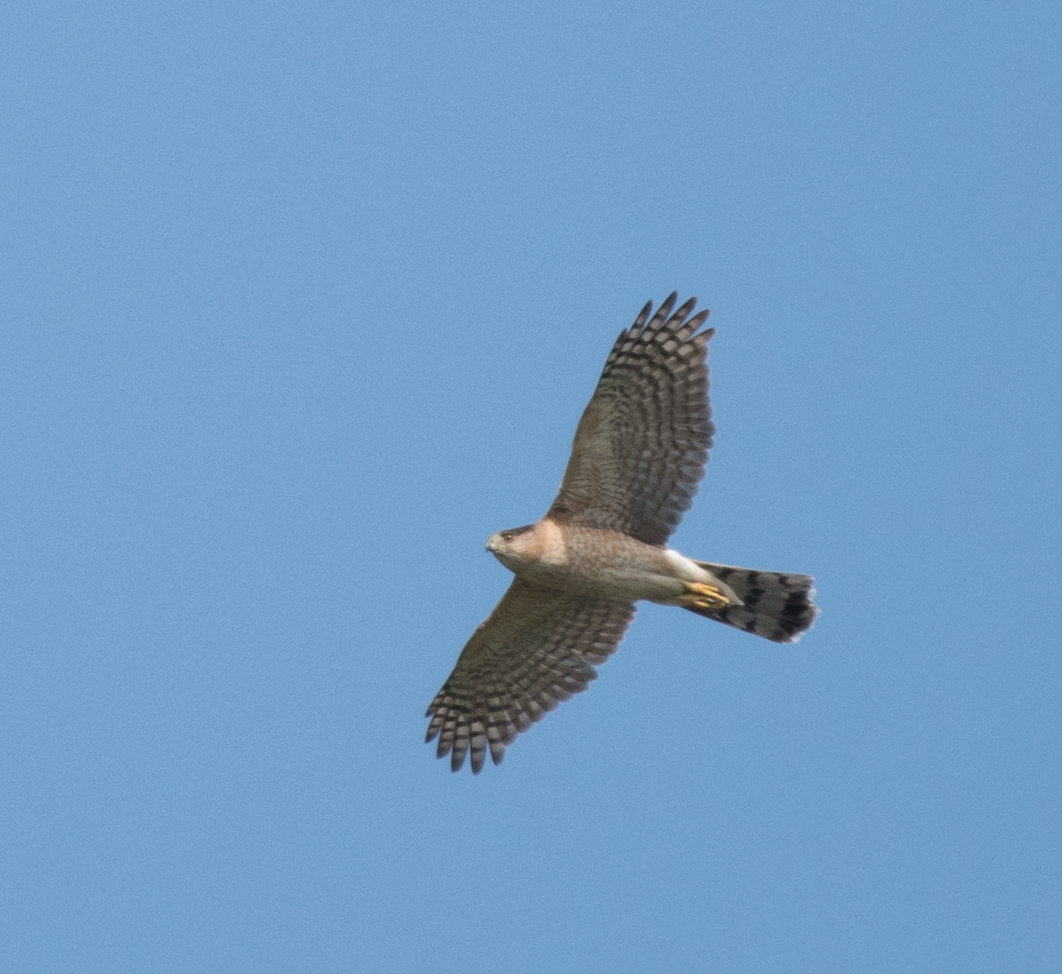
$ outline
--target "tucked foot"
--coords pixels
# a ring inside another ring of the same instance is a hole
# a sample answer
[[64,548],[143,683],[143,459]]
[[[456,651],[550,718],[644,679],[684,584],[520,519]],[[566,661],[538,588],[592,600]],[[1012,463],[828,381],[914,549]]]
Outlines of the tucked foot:
[[718,611],[731,604],[731,600],[716,587],[708,584],[696,582],[685,582],[686,592],[681,595],[679,601],[682,606],[693,610],[712,611]]

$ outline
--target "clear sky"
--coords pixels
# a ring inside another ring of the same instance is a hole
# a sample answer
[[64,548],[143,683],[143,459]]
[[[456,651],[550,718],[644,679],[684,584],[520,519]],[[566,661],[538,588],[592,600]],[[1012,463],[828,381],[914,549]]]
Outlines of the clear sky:
[[[1062,517],[1062,7],[1056,2],[576,2],[15,3],[1,14],[0,291],[0,970],[15,972],[457,972],[621,974],[628,972],[1057,972],[1062,954]],[[676,610],[646,605],[597,683],[516,741],[501,767],[453,775],[423,742],[425,708],[511,577],[482,547],[489,533],[539,518],[558,487],[575,425],[617,332],[673,289],[712,308],[712,396],[719,433],[701,492],[672,542],[694,558],[815,574],[823,616],[798,646],[777,646]]]

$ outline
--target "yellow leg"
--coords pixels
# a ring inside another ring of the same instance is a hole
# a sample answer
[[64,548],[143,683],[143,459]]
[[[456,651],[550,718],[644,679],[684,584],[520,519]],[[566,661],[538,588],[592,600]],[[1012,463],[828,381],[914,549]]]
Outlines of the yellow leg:
[[681,604],[709,611],[717,611],[731,604],[730,600],[715,586],[697,582],[685,582],[687,590],[680,598]]

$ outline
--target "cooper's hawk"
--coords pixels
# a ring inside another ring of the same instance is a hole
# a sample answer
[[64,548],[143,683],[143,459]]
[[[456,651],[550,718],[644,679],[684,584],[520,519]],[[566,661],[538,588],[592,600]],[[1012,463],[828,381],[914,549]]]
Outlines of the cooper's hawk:
[[437,757],[451,756],[451,769],[457,772],[470,752],[473,773],[480,773],[488,750],[497,765],[516,736],[596,678],[595,665],[604,663],[623,637],[640,599],[676,606],[777,642],[795,642],[817,615],[810,576],[747,569],[690,560],[665,544],[695,496],[715,431],[708,400],[707,348],[715,329],[700,331],[709,311],[692,316],[694,297],[672,314],[677,295],[673,292],[650,320],[651,302],[617,339],[595,391],[581,419],[560,491],[545,517],[535,524],[493,534],[485,545],[516,577],[492,614],[472,635],[450,676],[427,710],[429,742],[438,736]]

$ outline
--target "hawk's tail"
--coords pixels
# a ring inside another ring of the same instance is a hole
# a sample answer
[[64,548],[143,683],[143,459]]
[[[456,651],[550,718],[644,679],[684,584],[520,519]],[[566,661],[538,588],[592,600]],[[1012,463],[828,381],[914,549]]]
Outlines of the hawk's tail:
[[777,642],[795,642],[812,624],[819,611],[812,601],[814,580],[811,576],[754,570],[705,562],[695,563],[726,584],[744,604],[727,606],[715,611],[687,606],[693,612]]

